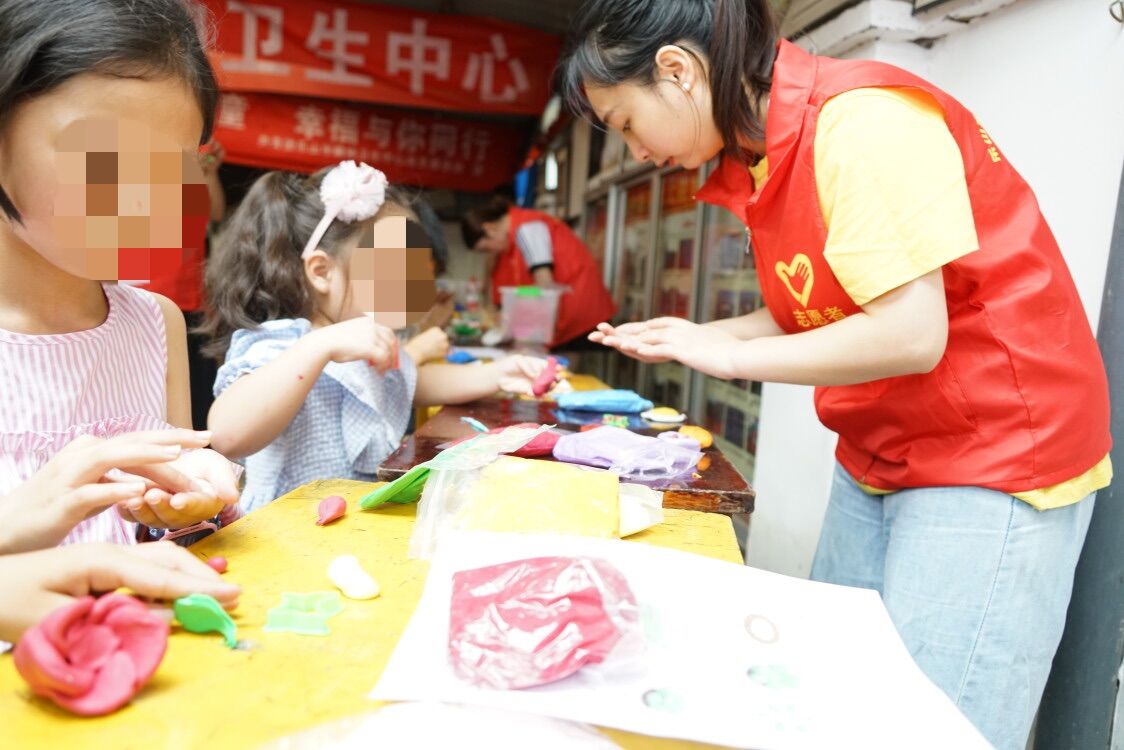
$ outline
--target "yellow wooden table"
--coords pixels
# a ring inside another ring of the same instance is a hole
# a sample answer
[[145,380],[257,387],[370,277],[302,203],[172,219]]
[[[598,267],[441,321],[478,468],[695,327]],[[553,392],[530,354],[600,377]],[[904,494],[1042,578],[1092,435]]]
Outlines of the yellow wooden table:
[[[369,484],[340,480],[307,484],[195,545],[191,550],[203,558],[221,554],[229,560],[228,577],[245,587],[236,616],[240,638],[257,644],[250,650],[227,650],[217,634],[193,635],[174,628],[163,664],[131,705],[108,717],[79,719],[34,696],[15,671],[9,654],[0,658],[0,747],[7,748],[217,749],[255,747],[267,741],[327,721],[377,708],[365,698],[384,668],[421,595],[428,563],[408,559],[406,552],[414,521],[414,506],[395,506],[368,512],[357,510],[356,501],[371,489]],[[328,621],[333,634],[327,637],[262,632],[267,610],[279,603],[283,591],[333,590],[325,571],[334,556],[353,553],[381,584],[382,596],[371,601],[345,601],[345,610]],[[742,563],[729,517],[721,515],[668,509],[665,523],[631,538],[639,542],[690,551],[718,559]],[[327,527],[315,526],[317,502],[334,493],[349,500],[349,514]],[[625,748],[701,748],[706,746],[610,731],[606,732]]]

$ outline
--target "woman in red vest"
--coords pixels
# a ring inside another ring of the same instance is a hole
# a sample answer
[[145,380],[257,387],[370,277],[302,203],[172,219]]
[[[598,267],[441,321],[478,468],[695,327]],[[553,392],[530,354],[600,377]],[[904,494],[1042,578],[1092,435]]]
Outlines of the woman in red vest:
[[467,212],[461,221],[465,244],[471,249],[489,253],[492,259],[491,290],[493,304],[500,304],[500,288],[504,286],[566,286],[571,290],[561,296],[552,348],[562,348],[585,343],[586,337],[598,324],[611,318],[617,309],[602,280],[601,269],[584,244],[567,225],[546,213],[512,206],[506,198],[496,195],[490,202]]
[[694,168],[721,154],[721,164],[697,197],[732,210],[748,227],[766,309],[703,325],[669,317],[615,328],[604,324],[590,338],[646,361],[676,360],[715,377],[814,385],[819,418],[839,435],[836,475],[812,571],[813,579],[877,589],[916,662],[998,748],[1023,749],[1061,635],[1075,570],[1097,491],[1111,483],[1109,409],[1104,366],[1072,279],[1032,192],[973,114],[934,85],[888,64],[814,57],[777,37],[766,0],[602,0],[581,10],[559,74],[564,97],[582,115],[620,131],[637,159]]

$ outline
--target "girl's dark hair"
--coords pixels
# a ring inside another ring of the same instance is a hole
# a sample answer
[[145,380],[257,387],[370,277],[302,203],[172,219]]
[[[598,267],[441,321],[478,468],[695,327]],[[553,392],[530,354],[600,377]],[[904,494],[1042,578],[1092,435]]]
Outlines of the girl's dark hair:
[[409,206],[417,217],[420,224],[431,242],[435,274],[440,275],[444,274],[447,267],[448,255],[448,247],[441,219],[436,211],[429,202],[419,196],[415,198]]
[[571,28],[571,40],[559,64],[556,78],[561,97],[575,114],[597,122],[597,117],[586,96],[585,86],[611,86],[628,83],[654,87],[657,82],[655,57],[663,45],[679,45],[699,61],[709,64],[708,80],[711,94],[713,119],[723,139],[726,152],[744,161],[747,157],[738,141],[745,138],[764,139],[764,124],[757,114],[761,100],[769,93],[777,41],[775,21],[768,0],[588,0],[578,12]]
[[[203,354],[222,362],[233,331],[244,328],[256,328],[263,322],[285,318],[311,317],[312,297],[307,283],[301,253],[326,211],[319,194],[321,181],[331,168],[325,168],[312,175],[278,171],[267,172],[256,180],[232,216],[207,262],[205,278],[207,306],[203,322],[195,331],[210,338]],[[369,221],[349,222],[332,220],[318,247],[335,258]],[[416,198],[391,185],[387,190],[385,206],[397,206],[413,212]]]
[[462,236],[468,249],[472,250],[475,246],[485,235],[483,224],[497,221],[505,216],[510,210],[512,205],[510,200],[502,195],[494,195],[486,202],[470,209],[462,216],[461,223]]
[[[201,143],[209,141],[219,91],[199,33],[208,19],[205,10],[190,0],[3,0],[0,4],[0,130],[22,101],[47,93],[72,78],[86,73],[125,78],[151,78],[167,76],[181,78],[194,92],[205,122]],[[21,221],[20,214],[0,186],[0,207],[12,221]]]

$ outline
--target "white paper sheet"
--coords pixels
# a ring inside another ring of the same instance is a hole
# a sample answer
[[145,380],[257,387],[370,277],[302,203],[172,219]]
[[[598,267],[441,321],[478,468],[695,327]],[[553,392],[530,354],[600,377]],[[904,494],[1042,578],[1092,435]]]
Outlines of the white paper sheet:
[[[876,592],[811,582],[638,543],[577,537],[459,532],[444,539],[433,564],[421,602],[370,698],[381,700],[431,700],[482,705],[584,722],[641,733],[758,750],[849,747],[971,750],[990,747],[950,701],[912,662]],[[551,685],[519,691],[499,691],[469,686],[454,676],[446,657],[452,573],[516,559],[552,555],[582,555],[607,559],[625,575],[640,604],[647,648],[645,662],[633,671],[606,679],[588,669]]]

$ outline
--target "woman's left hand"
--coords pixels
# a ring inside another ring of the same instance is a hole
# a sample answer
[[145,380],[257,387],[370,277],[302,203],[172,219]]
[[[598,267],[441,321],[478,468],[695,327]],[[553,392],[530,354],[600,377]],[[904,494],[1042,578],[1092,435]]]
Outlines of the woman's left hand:
[[663,316],[637,325],[626,335],[606,335],[602,343],[639,358],[653,360],[674,359],[689,367],[705,374],[724,379],[738,377],[733,368],[732,350],[740,343],[737,338],[716,327],[697,324],[681,318]]
[[186,453],[168,464],[192,480],[193,491],[170,493],[164,488],[152,485],[141,498],[118,504],[118,511],[123,518],[154,528],[182,528],[213,517],[227,507],[236,504],[239,498],[237,483],[231,463],[224,456],[210,449],[200,449]]
[[542,373],[547,363],[545,359],[523,355],[512,355],[498,360],[493,364],[498,370],[498,388],[505,392],[520,395],[533,395],[533,382]]

